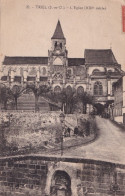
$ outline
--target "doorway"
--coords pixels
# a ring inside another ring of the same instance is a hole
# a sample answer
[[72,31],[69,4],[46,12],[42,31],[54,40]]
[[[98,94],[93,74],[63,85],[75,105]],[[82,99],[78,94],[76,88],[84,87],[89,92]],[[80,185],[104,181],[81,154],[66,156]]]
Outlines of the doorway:
[[69,175],[64,171],[57,170],[54,174],[52,178],[51,185],[50,196],[69,196],[73,195],[71,193],[71,180]]

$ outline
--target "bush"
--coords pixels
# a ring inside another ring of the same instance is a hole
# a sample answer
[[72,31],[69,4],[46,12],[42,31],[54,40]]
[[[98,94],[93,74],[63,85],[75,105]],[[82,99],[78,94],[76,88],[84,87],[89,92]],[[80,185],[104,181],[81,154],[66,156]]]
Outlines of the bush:
[[89,136],[91,134],[96,134],[96,128],[97,130],[96,125],[95,118],[92,116],[91,115],[88,119],[82,118],[79,119],[78,127],[78,131],[77,135],[82,136]]

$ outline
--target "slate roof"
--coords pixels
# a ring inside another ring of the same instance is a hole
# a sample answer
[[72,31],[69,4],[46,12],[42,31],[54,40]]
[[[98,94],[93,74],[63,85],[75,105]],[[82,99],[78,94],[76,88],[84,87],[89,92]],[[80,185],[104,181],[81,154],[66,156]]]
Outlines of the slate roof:
[[54,33],[51,39],[65,39],[61,26],[59,19]]
[[88,64],[117,64],[117,62],[113,53],[111,49],[99,50],[85,49],[84,58],[85,56],[85,63]]
[[19,56],[13,57],[5,56],[3,63],[3,65],[15,65],[30,64],[48,64],[48,57],[17,57]]
[[[48,64],[48,57],[21,57],[17,56],[15,57],[5,56],[3,63],[3,65],[16,65],[29,64],[27,65],[34,64]],[[75,66],[84,65],[85,63],[85,59],[83,58],[68,58],[68,66]]]
[[83,58],[68,58],[68,66],[75,66],[84,65],[85,63],[85,59]]
[[[96,50],[86,49],[85,52],[85,58],[68,58],[68,66],[78,66],[88,64],[97,64],[102,65],[106,64],[109,65],[114,64],[118,64],[111,49],[105,50]],[[21,65],[26,64],[30,65],[35,64],[48,64],[48,57],[24,57],[14,56],[16,57],[5,56],[3,63],[3,65]]]

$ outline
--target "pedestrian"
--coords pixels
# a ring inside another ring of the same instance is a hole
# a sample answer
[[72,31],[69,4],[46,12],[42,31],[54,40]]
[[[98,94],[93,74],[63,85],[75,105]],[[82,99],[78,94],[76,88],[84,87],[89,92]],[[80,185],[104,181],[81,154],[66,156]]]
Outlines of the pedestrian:
[[77,137],[78,133],[78,127],[75,127],[74,130],[74,135],[76,135]]
[[70,136],[70,134],[71,130],[68,126],[67,130],[69,138]]
[[67,135],[67,127],[65,125],[64,132],[64,137],[68,136]]

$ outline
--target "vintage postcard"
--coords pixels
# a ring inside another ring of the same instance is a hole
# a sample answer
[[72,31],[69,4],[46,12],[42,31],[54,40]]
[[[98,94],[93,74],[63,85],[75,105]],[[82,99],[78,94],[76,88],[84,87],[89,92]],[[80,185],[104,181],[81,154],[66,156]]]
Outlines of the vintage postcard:
[[125,0],[34,0],[1,0],[0,3],[0,196],[112,196],[125,196]]

